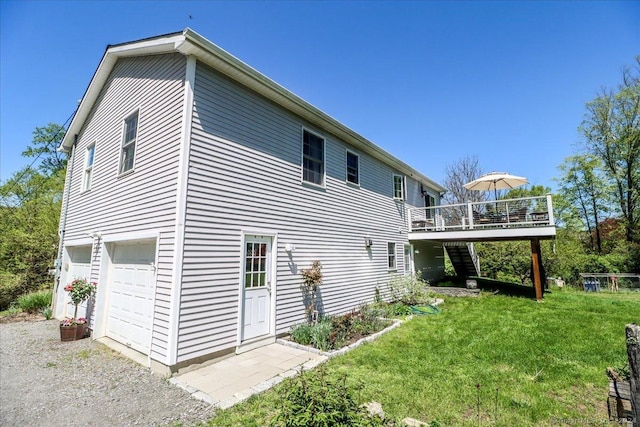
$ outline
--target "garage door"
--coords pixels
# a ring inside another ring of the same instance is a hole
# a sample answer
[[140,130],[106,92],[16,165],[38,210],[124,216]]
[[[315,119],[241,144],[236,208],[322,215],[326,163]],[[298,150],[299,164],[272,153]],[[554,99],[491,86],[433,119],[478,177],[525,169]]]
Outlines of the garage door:
[[[89,280],[90,276],[91,246],[79,246],[68,248],[69,258],[69,263],[67,273],[65,277],[65,283],[60,283],[60,293],[63,303],[63,309],[62,316],[70,318],[74,316],[74,312],[75,306],[72,302],[68,294],[63,288],[77,278],[84,278]],[[87,302],[83,302],[78,308],[78,317],[86,317],[86,310]]]
[[112,253],[111,270],[109,276],[109,294],[107,306],[107,335],[112,338],[128,346],[145,354],[149,354],[153,316],[153,307],[155,287],[155,242],[147,242],[132,244],[116,244]]

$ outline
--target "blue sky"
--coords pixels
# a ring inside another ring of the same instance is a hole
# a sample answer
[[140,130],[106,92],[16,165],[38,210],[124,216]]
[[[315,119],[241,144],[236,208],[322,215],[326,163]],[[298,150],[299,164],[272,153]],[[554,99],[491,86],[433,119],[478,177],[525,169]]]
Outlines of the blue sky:
[[561,160],[574,152],[585,103],[593,99],[602,88],[617,85],[623,65],[631,65],[635,55],[640,54],[640,2],[217,2],[34,2],[1,0],[0,7],[0,178],[2,182],[31,161],[20,156],[32,137],[33,128],[52,122],[63,123],[81,98],[108,44],[114,44],[191,28],[277,82],[435,180],[443,181],[445,167],[466,155],[477,155],[484,171],[500,170],[528,177],[530,183],[551,186]]

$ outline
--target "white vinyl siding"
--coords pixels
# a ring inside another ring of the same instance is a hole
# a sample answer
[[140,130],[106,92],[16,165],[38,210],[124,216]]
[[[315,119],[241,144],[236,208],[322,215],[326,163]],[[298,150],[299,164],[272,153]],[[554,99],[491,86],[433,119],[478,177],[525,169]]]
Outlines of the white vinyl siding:
[[93,166],[95,154],[95,150],[96,144],[94,143],[88,146],[85,153],[85,164],[83,176],[83,182],[82,191],[88,191],[91,187]]
[[137,111],[124,120],[123,133],[122,147],[119,172],[124,173],[133,169],[135,160],[135,155],[137,136],[139,113]]
[[303,170],[303,181],[322,186],[324,186],[325,172],[325,140],[321,137],[312,133],[305,129],[303,132],[303,162],[302,166]]
[[405,183],[404,176],[401,175],[393,174],[393,198],[397,200],[405,200]]
[[[286,333],[291,325],[305,319],[300,272],[318,258],[323,265],[322,306],[323,313],[343,313],[374,297],[376,286],[384,290],[389,277],[386,242],[407,243],[407,202],[401,210],[390,195],[389,178],[395,169],[364,153],[359,156],[360,188],[345,184],[345,152],[350,146],[331,135],[318,131],[324,141],[324,188],[313,185],[301,185],[301,145],[304,129],[312,128],[309,123],[198,62],[196,69],[193,122],[188,181],[178,355],[179,362],[234,348],[237,344],[239,307],[238,290],[243,264],[242,231],[263,230],[277,235],[277,264],[273,267],[276,278],[276,334]],[[418,182],[408,179],[408,186],[422,207]],[[372,248],[366,248],[362,241],[366,235],[373,240]],[[290,254],[284,250],[287,243],[296,247]]]
[[[64,241],[86,239],[88,232],[101,231],[103,241],[114,235],[126,236],[132,233],[142,233],[158,235],[158,250],[153,335],[151,346],[151,357],[164,363],[167,359],[168,329],[173,261],[176,192],[186,60],[181,54],[168,54],[118,59],[98,99],[78,136],[77,146],[74,152],[73,173],[67,173],[67,184],[71,187]],[[119,171],[123,137],[123,119],[140,109],[145,117],[137,125],[135,173],[119,180],[114,172]],[[91,192],[81,193],[86,147],[99,140],[98,157],[93,166]],[[107,255],[101,243],[94,248],[91,280],[101,284],[106,278],[100,276],[100,265]]]
[[346,172],[347,182],[357,185],[359,185],[360,181],[360,177],[359,156],[351,151],[347,150],[346,153]]
[[397,258],[396,243],[394,242],[388,242],[387,245],[387,266],[389,270],[396,270],[397,268]]

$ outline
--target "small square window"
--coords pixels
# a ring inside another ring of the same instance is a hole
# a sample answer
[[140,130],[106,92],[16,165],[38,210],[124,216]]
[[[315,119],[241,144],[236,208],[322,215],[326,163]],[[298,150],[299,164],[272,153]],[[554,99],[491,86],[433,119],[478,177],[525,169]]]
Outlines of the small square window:
[[324,147],[325,140],[322,138],[305,130],[303,132],[303,181],[309,182],[320,186],[324,185],[324,152],[325,148]]
[[359,185],[359,156],[352,152],[346,150],[346,171],[347,181],[354,184]]
[[396,243],[392,242],[388,242],[388,269],[390,270],[394,270],[397,268],[396,265]]
[[134,165],[138,123],[138,112],[137,112],[125,119],[124,124],[123,138],[120,163],[119,173],[123,173],[133,169]]
[[404,176],[395,174],[393,176],[393,198],[399,200],[404,200],[405,191],[404,188]]
[[85,165],[84,169],[83,180],[82,191],[86,191],[90,189],[92,181],[92,172],[94,160],[95,152],[95,142],[87,147],[85,154]]

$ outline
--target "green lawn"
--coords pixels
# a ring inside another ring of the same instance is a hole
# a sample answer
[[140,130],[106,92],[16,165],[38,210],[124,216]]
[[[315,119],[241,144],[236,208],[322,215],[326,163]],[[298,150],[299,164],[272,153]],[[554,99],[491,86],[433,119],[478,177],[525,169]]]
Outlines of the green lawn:
[[[329,372],[346,372],[351,382],[365,385],[360,394],[361,401],[375,400],[381,402],[386,413],[395,418],[411,417],[448,426],[572,425],[602,425],[607,418],[606,400],[608,389],[605,367],[621,365],[626,359],[624,332],[625,323],[640,322],[640,294],[587,294],[566,289],[546,294],[542,304],[527,298],[485,295],[479,298],[446,298],[441,314],[415,318],[374,342],[328,362]],[[268,425],[277,397],[273,389],[229,410],[220,412],[209,425]]]

